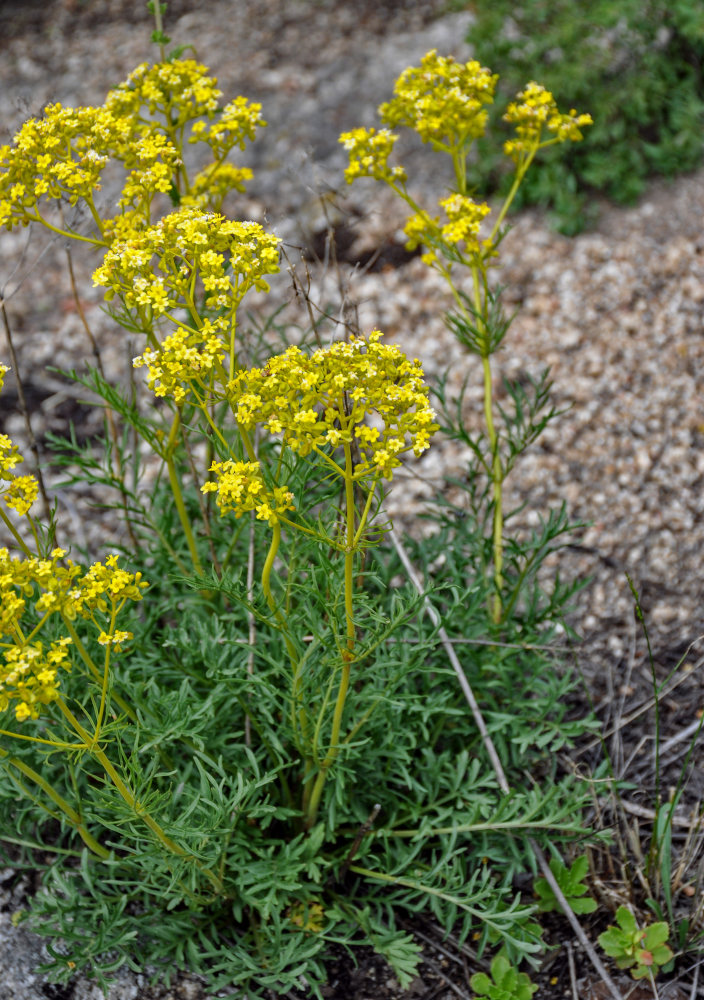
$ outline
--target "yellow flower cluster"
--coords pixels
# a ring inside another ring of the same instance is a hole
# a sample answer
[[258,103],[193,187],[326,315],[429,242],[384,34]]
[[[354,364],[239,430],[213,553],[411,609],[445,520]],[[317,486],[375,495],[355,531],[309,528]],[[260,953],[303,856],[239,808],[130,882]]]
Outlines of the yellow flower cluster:
[[[154,65],[142,64],[122,83],[110,92],[102,107],[64,108],[59,103],[46,108],[42,119],[29,119],[15,136],[13,145],[0,147],[0,226],[25,225],[36,218],[39,199],[64,199],[73,205],[81,198],[88,202],[93,212],[92,193],[100,187],[101,174],[110,159],[120,162],[128,173],[119,204],[123,217],[98,223],[103,242],[150,224],[150,204],[157,192],[170,193],[177,188],[188,197],[189,187],[181,157],[185,126],[193,121],[189,142],[205,141],[215,153],[218,169],[230,150],[255,137],[256,128],[266,125],[261,116],[261,106],[239,96],[221,109],[216,79],[208,77],[206,68],[193,60],[175,60]],[[228,181],[239,191],[252,174],[247,169],[219,171],[216,198],[208,202],[202,183],[191,204],[221,206]]]
[[418,133],[422,140],[446,148],[460,147],[483,134],[488,116],[483,107],[493,102],[497,77],[475,60],[463,64],[450,57],[440,57],[434,49],[422,57],[420,67],[410,67],[401,74],[394,87],[394,99],[378,107],[382,122],[391,127],[401,125],[410,127]]
[[293,503],[294,495],[285,487],[276,487],[272,490],[268,489],[264,481],[261,468],[258,462],[244,462],[229,460],[223,462],[213,462],[208,471],[216,474],[217,482],[206,482],[201,488],[202,493],[215,492],[217,504],[222,515],[234,510],[236,518],[248,511],[254,510],[258,519],[265,520],[272,526],[278,522],[278,515],[294,508]]
[[348,132],[341,134],[338,140],[349,153],[350,164],[345,171],[345,177],[348,184],[353,182],[357,177],[371,177],[378,180],[403,183],[406,179],[405,171],[402,166],[389,167],[387,163],[388,158],[398,137],[385,128],[377,132],[374,128],[358,128]]
[[267,126],[261,115],[262,106],[258,103],[250,102],[240,95],[225,106],[215,122],[208,126],[203,120],[194,124],[189,142],[202,141],[209,145],[217,158],[222,159],[236,145],[243,150],[246,140],[254,140],[257,128]]
[[478,236],[482,220],[491,210],[487,204],[474,202],[471,198],[458,194],[454,194],[438,202],[449,221],[442,226],[437,217],[433,217],[421,210],[410,217],[405,224],[404,231],[407,237],[407,249],[412,250],[422,244],[428,248],[421,259],[431,266],[437,259],[436,248],[444,244],[453,248],[464,242],[466,253],[470,255],[480,254],[481,247]]
[[[27,514],[38,495],[38,483],[32,475],[16,476],[12,470],[23,461],[23,457],[19,454],[18,449],[7,435],[0,433],[0,497],[8,508],[15,510],[21,517]],[[0,391],[3,385],[4,375],[10,370],[7,366],[0,364]]]
[[133,633],[122,630],[116,630],[111,634],[107,634],[103,630],[97,638],[97,642],[103,646],[109,646],[117,652],[121,652],[123,643],[133,638]]
[[117,556],[107,557],[105,564],[95,563],[84,575],[80,566],[65,558],[65,549],[53,549],[49,559],[12,557],[4,547],[0,551],[0,648],[3,652],[4,663],[0,665],[0,711],[5,710],[13,700],[18,721],[38,717],[42,705],[48,705],[59,697],[58,668],[70,669],[68,650],[71,640],[65,635],[51,642],[48,649],[36,636],[38,627],[26,638],[23,622],[31,598],[39,593],[33,609],[41,618],[40,627],[55,611],[70,621],[79,615],[92,621],[100,630],[99,643],[108,643],[116,649],[132,635],[123,631],[115,631],[108,637],[94,617],[96,611],[107,612],[109,603],[116,614],[127,600],[140,600],[146,583],[139,574],[131,574],[117,567]]
[[503,119],[516,127],[517,139],[505,142],[504,152],[518,163],[542,144],[544,129],[552,134],[547,143],[582,140],[581,128],[594,123],[589,114],[579,114],[573,109],[567,114],[560,113],[552,93],[539,84],[531,81],[518,96],[519,103],[510,103]]
[[93,284],[108,287],[107,299],[120,292],[127,307],[143,306],[158,316],[182,301],[192,304],[195,281],[199,277],[206,294],[206,303],[209,307],[233,309],[250,287],[268,291],[265,275],[278,272],[278,238],[265,232],[258,223],[228,220],[220,215],[186,207],[164,217],[154,225],[114,243],[106,253],[103,264],[93,275]]
[[[177,136],[180,144],[186,123],[192,122],[189,143],[204,142],[210,146],[217,161],[182,193],[182,205],[219,208],[228,189],[244,190],[244,182],[252,177],[252,172],[245,168],[223,167],[223,160],[234,146],[244,149],[246,140],[254,140],[257,128],[267,125],[261,115],[261,105],[239,96],[221,109],[218,102],[223,93],[217,88],[217,79],[208,76],[206,67],[192,60],[176,60],[151,66],[145,62],[108,95],[105,106],[115,113],[141,123],[138,127],[142,143]],[[120,205],[136,204],[139,194],[140,181],[150,190],[170,191],[174,171],[166,171],[169,160],[164,150],[161,164],[152,167],[143,179],[138,175],[123,194]],[[165,122],[147,121],[141,116],[143,107],[152,115],[161,115]],[[170,143],[173,163],[181,162],[174,146]],[[216,190],[212,191],[207,182],[214,180],[217,173]],[[153,175],[156,171],[160,184],[156,185]]]
[[409,361],[397,346],[380,343],[381,333],[373,330],[368,339],[354,337],[348,342],[337,342],[308,356],[295,346],[269,360],[265,368],[242,372],[228,384],[228,396],[238,421],[246,430],[263,423],[271,433],[283,433],[287,445],[302,455],[329,446],[333,449],[356,442],[362,459],[354,467],[355,479],[370,475],[391,478],[392,470],[400,464],[399,455],[412,450],[417,456],[428,447],[431,434],[437,429],[419,361]]
[[142,599],[142,590],[149,586],[140,573],[132,574],[118,566],[118,556],[114,554],[107,557],[105,563],[95,562],[79,581],[76,608],[83,617],[90,617],[96,609],[102,612],[108,611],[108,601],[119,610],[127,600],[137,601]]
[[217,161],[209,165],[195,175],[191,184],[189,192],[181,197],[180,206],[185,207],[193,207],[203,210],[210,208],[214,211],[219,212],[226,196],[230,191],[235,190],[241,193],[245,192],[245,182],[254,177],[251,169]]
[[41,706],[48,705],[59,697],[58,667],[70,670],[70,661],[66,647],[70,642],[69,637],[63,637],[46,648],[40,639],[24,645],[11,645],[3,650],[4,663],[0,667],[0,711],[5,711],[12,701],[16,701],[15,715],[18,722],[38,718]]
[[40,199],[67,199],[73,206],[80,198],[89,199],[94,190],[99,189],[101,174],[108,161],[111,150],[129,143],[134,128],[127,119],[117,117],[104,108],[89,107],[72,109],[56,104],[46,107],[43,119],[31,119],[24,124],[14,138],[13,146],[0,147],[0,226],[11,227],[20,223],[27,224]]
[[220,317],[213,321],[205,320],[200,330],[195,333],[179,326],[174,333],[165,338],[158,350],[148,349],[140,356],[133,359],[133,367],[148,366],[148,385],[155,395],[162,397],[170,396],[178,403],[183,402],[187,393],[186,386],[193,382],[203,385],[203,379],[222,359],[226,347],[217,334],[226,330],[228,325],[226,320]]
[[167,115],[172,128],[180,129],[190,120],[206,115],[212,117],[218,108],[218,102],[223,93],[217,87],[217,80],[207,76],[207,68],[193,60],[176,60],[150,65],[146,62],[139,65],[126,80],[110,91],[105,102],[105,107],[117,115],[138,119],[144,106],[151,115],[158,113]]
[[[121,152],[125,168],[129,170],[118,204],[124,209],[141,209],[140,228],[149,221],[149,205],[156,192],[168,193],[172,188],[176,169],[182,162],[178,150],[166,137],[154,131],[145,134],[131,142],[129,146]],[[132,220],[132,228],[137,228]]]

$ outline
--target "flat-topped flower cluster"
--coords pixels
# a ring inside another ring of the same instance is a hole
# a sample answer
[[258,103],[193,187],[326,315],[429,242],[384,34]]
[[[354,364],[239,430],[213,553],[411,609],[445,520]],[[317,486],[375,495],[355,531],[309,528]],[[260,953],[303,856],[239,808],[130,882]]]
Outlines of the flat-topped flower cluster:
[[352,337],[306,355],[293,345],[281,355],[270,358],[264,368],[240,372],[227,386],[227,395],[238,423],[248,431],[261,424],[272,434],[282,434],[286,445],[302,456],[324,448],[355,445],[361,458],[354,466],[353,474],[356,481],[369,476],[390,479],[394,468],[400,465],[400,455],[412,451],[417,457],[426,449],[437,426],[418,358],[410,361],[396,345],[380,343],[381,332],[375,329],[368,338]]

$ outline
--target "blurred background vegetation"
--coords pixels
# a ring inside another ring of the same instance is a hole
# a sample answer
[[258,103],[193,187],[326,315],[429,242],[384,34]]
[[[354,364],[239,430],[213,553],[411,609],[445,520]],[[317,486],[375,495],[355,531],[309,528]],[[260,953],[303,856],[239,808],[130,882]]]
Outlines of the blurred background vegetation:
[[[597,220],[596,193],[619,203],[633,203],[642,192],[648,177],[671,176],[695,169],[702,162],[704,150],[704,0],[538,0],[478,0],[469,7],[477,16],[468,36],[476,58],[501,76],[492,127],[509,130],[500,120],[507,102],[531,79],[541,83],[554,93],[561,110],[590,111],[596,124],[586,130],[583,143],[556,146],[541,153],[541,170],[530,172],[519,193],[519,205],[537,204],[551,209],[562,232],[573,235]],[[491,142],[479,143],[471,180],[481,194],[505,191],[510,165]]]

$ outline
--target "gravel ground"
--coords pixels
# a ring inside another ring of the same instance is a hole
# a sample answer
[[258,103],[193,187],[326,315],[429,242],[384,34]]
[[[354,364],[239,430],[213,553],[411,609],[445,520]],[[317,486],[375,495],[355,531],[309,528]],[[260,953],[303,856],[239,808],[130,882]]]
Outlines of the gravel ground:
[[[594,576],[571,621],[584,640],[580,655],[598,701],[619,689],[636,634],[625,570],[640,589],[659,668],[669,668],[704,629],[700,567],[704,543],[704,411],[702,407],[704,268],[704,172],[653,186],[635,208],[603,206],[598,229],[570,240],[554,233],[541,212],[517,215],[504,245],[502,278],[508,306],[519,309],[500,358],[500,371],[512,377],[551,366],[556,405],[569,408],[522,461],[510,483],[509,501],[523,502],[526,527],[564,499],[573,518],[589,524],[559,561],[563,573]],[[184,2],[171,4],[167,27],[175,42],[194,42],[199,58],[211,67],[227,97],[240,93],[262,102],[269,125],[248,155],[256,177],[238,212],[268,224],[287,239],[291,256],[322,227],[321,193],[353,236],[345,259],[360,259],[382,239],[396,244],[403,215],[371,181],[346,189],[341,182],[344,156],[336,141],[340,130],[374,122],[374,108],[388,95],[396,75],[431,47],[468,59],[463,40],[471,15],[443,13],[444,3],[301,0],[212,0],[206,11]],[[0,10],[0,121],[7,132],[47,102],[100,103],[108,87],[150,55],[149,22],[138,3],[62,1],[50,3],[5,3]],[[73,394],[46,366],[79,367],[87,355],[85,336],[66,283],[64,248],[39,234],[0,233],[0,287],[16,337],[21,370],[37,413],[37,430],[60,427],[78,412]],[[356,312],[362,329],[379,327],[422,359],[431,377],[450,365],[452,385],[459,386],[471,364],[444,329],[445,289],[418,259],[398,255],[377,271],[343,263],[346,309]],[[53,996],[34,973],[38,944],[22,931],[11,928],[8,912],[0,914],[0,1000],[38,1000]],[[393,510],[410,525],[428,493],[465,460],[453,445],[440,442],[419,463],[423,481],[411,477],[392,497]],[[92,260],[77,254],[75,264],[89,321],[98,334],[106,366],[122,373],[134,351],[103,313],[89,279]],[[61,512],[77,540],[103,544],[110,525],[97,525],[82,496],[60,492]],[[409,145],[400,152],[421,198],[442,182],[426,150]],[[701,703],[702,683],[695,678],[670,714],[668,737],[687,725]],[[339,304],[338,278],[332,269],[311,265],[311,298]],[[22,441],[23,430],[8,377],[0,414],[1,429]],[[285,273],[273,285],[270,302],[287,303],[282,317],[293,325],[302,317]],[[129,976],[111,994],[112,1000],[157,997]],[[202,996],[187,977],[169,996]],[[95,988],[81,981],[72,1000],[94,1000]],[[643,694],[636,677],[625,698]],[[479,380],[467,399],[477,407]],[[90,411],[79,410],[90,433]]]

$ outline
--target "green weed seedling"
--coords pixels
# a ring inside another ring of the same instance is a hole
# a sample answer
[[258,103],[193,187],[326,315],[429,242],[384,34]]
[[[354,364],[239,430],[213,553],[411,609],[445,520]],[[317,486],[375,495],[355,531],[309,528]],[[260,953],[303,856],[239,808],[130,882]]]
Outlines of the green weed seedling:
[[666,922],[657,922],[640,929],[634,916],[626,906],[620,906],[616,913],[616,926],[612,925],[597,938],[600,945],[609,956],[615,959],[619,969],[630,969],[634,980],[655,976],[661,968],[673,960],[674,954],[666,942],[669,936],[669,929]]
[[491,964],[491,978],[484,973],[477,973],[471,977],[470,984],[476,998],[488,998],[488,1000],[530,1000],[537,989],[537,985],[532,984],[527,974],[519,972],[514,968],[505,956],[497,954]]
[[[582,880],[588,871],[588,860],[585,855],[576,859],[568,870],[560,859],[555,858],[550,861],[549,866],[560,888],[572,910],[577,914],[585,914],[592,913],[597,907],[596,900],[586,895],[588,888]],[[545,878],[538,878],[534,884],[534,890],[539,899],[538,908],[540,912],[549,912],[561,909],[554,892]]]

